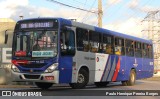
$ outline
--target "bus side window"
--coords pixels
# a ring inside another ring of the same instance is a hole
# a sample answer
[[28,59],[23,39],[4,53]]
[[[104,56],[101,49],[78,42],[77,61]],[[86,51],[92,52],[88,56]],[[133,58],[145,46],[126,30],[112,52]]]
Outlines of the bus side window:
[[142,57],[142,47],[140,42],[135,42],[135,57]]
[[151,58],[152,60],[153,56],[153,49],[152,45],[150,45],[148,46],[149,54],[149,58]]
[[75,35],[74,37],[74,31],[70,30],[66,30],[68,31],[63,32],[65,31],[61,32],[60,40],[61,50],[61,54],[62,56],[67,55],[74,55],[75,53],[75,37],[74,39]]
[[128,40],[126,39],[125,41],[126,53],[127,56],[132,56],[133,58],[134,54],[134,41],[130,40]]
[[148,58],[148,45],[144,43],[143,46],[143,51],[142,49],[143,56],[144,58]]
[[89,47],[88,36],[88,31],[84,29],[78,28],[76,29],[76,33],[77,47],[78,52],[79,51],[83,51],[88,52],[89,51]]
[[108,35],[103,35],[103,47],[104,53],[109,54],[113,54],[113,37]]
[[118,55],[124,55],[125,54],[124,43],[124,39],[120,38],[115,38],[115,54]]
[[95,32],[91,31],[89,31],[89,38],[90,46],[89,44],[90,48],[90,51],[94,53],[95,53],[99,52],[100,42],[100,33]]

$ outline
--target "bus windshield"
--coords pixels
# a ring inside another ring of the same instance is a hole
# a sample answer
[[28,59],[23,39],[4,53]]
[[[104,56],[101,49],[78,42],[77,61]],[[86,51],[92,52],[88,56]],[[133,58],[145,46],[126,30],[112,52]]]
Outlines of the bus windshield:
[[57,31],[28,31],[26,32],[17,32],[14,38],[14,40],[15,44],[12,46],[15,46],[13,50],[13,54],[17,57],[25,57],[42,58],[55,57],[57,54]]

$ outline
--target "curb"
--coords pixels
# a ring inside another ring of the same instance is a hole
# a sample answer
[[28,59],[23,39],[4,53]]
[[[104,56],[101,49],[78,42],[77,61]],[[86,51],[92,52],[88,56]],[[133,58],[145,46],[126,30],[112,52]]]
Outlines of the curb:
[[0,85],[0,88],[30,88],[34,86],[26,85]]

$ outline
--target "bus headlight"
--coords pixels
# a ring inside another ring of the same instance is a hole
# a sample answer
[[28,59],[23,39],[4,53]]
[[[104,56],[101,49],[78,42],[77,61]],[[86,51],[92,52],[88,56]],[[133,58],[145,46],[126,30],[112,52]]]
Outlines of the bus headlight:
[[52,72],[58,67],[58,63],[54,63],[54,64],[47,68],[44,72],[47,73],[51,73]]
[[13,64],[12,63],[11,69],[15,72],[20,72],[20,70],[16,67],[18,66],[16,66]]

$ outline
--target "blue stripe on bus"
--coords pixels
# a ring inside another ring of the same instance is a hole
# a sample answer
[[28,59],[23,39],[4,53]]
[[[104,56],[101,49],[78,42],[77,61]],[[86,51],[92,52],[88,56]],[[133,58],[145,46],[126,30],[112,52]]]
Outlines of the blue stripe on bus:
[[111,54],[108,60],[109,61],[107,65],[106,72],[105,73],[102,81],[106,81],[107,78],[109,74],[109,71],[111,67]]
[[110,78],[111,74],[110,75],[112,68],[113,65],[115,65],[115,55],[111,55],[111,63],[108,73],[109,71],[108,75],[106,79],[107,81],[111,81],[111,76]]
[[104,74],[106,73],[106,69],[107,69],[110,57],[110,55],[109,55],[106,62],[104,71],[103,72],[100,82],[101,81],[104,79]]

